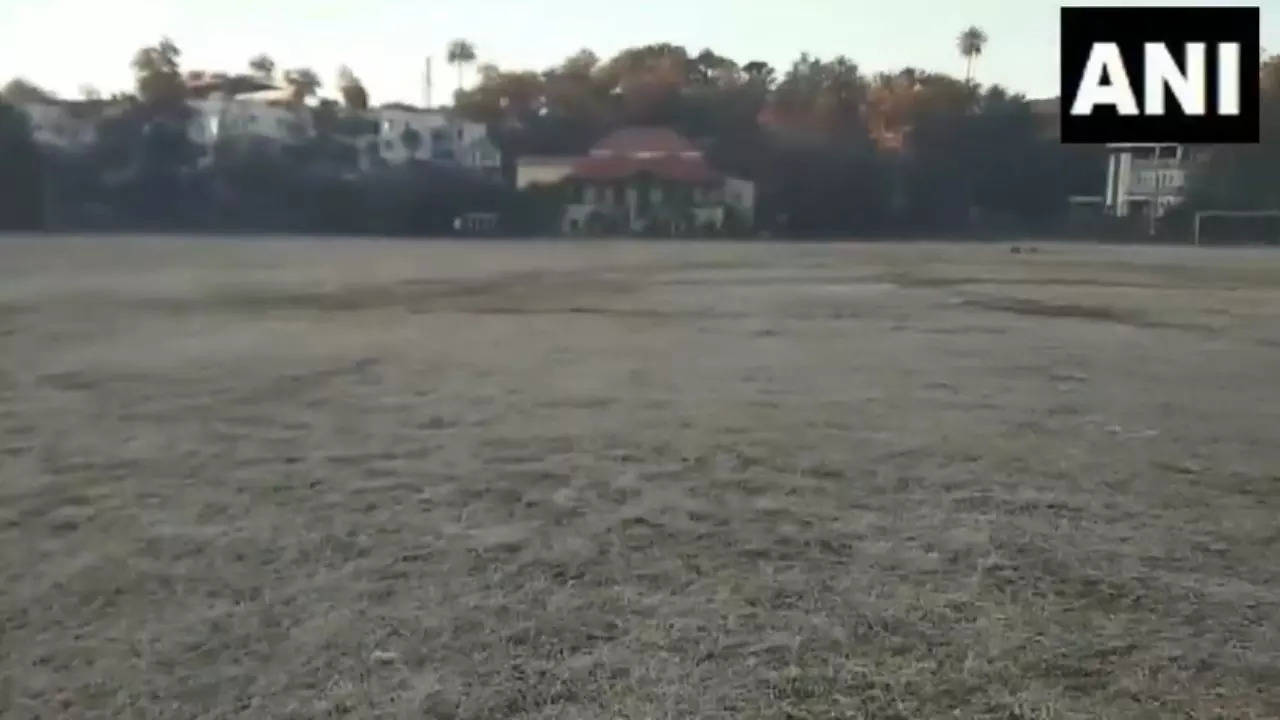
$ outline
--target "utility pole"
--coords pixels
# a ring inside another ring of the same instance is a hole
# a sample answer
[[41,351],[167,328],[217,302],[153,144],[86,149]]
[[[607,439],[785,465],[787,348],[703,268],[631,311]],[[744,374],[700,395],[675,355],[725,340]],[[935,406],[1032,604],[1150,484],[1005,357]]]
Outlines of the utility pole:
[[1155,184],[1153,200],[1151,204],[1149,231],[1149,235],[1153,237],[1156,233],[1158,212],[1159,211],[1161,179],[1158,169],[1155,173],[1154,183]]
[[425,105],[426,109],[431,109],[433,103],[432,82],[432,57],[427,56],[425,66]]
[[1154,237],[1157,229],[1157,220],[1159,215],[1162,184],[1162,175],[1160,161],[1160,149],[1158,145],[1155,152],[1154,169],[1154,193],[1151,211],[1150,229],[1149,234]]
[[42,156],[38,161],[42,187],[41,192],[41,230],[53,230],[55,225],[54,200],[54,180],[49,163],[42,162],[46,156]]

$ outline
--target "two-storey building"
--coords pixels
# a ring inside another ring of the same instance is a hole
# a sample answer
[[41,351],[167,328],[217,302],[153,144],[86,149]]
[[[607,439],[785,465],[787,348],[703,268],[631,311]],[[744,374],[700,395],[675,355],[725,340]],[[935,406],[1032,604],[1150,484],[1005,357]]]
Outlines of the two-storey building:
[[487,136],[487,129],[484,124],[464,120],[447,111],[424,109],[398,103],[383,106],[372,111],[378,125],[377,143],[382,159],[389,164],[396,165],[411,161],[440,162],[460,165],[492,177],[500,176],[502,164],[500,151]]
[[1158,218],[1185,200],[1189,173],[1196,157],[1191,148],[1181,145],[1167,144],[1116,143],[1107,145],[1108,153],[1104,205],[1106,213],[1118,217],[1142,216]]
[[719,232],[733,219],[739,227],[748,228],[754,221],[755,187],[750,181],[729,177],[713,168],[694,144],[671,129],[662,127],[634,127],[617,130],[595,144],[587,155],[574,160],[562,173],[552,173],[555,182],[567,185],[570,201],[562,210],[562,230],[569,234],[610,234],[614,233],[675,234],[698,232]]

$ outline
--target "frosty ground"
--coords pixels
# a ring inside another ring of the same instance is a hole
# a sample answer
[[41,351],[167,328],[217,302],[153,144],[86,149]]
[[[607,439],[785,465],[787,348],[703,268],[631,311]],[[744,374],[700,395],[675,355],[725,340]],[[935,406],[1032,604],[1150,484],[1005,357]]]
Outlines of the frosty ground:
[[147,237],[0,237],[0,717],[859,718],[1244,718],[1280,715],[1280,252],[1043,243],[1034,255],[988,244],[473,243]]

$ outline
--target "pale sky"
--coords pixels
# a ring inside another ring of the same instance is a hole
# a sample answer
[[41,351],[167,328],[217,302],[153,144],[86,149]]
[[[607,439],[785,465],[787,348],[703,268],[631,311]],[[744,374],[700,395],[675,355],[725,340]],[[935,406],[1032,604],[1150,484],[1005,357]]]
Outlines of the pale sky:
[[[20,75],[64,97],[76,97],[81,84],[91,84],[106,94],[132,86],[129,62],[134,51],[168,34],[183,51],[183,69],[243,71],[250,56],[266,51],[281,68],[311,66],[326,84],[320,94],[331,94],[338,65],[349,64],[363,80],[375,104],[392,101],[422,104],[425,57],[433,55],[435,104],[447,103],[457,82],[455,70],[444,63],[444,47],[451,38],[464,37],[475,43],[480,60],[508,69],[545,69],[585,46],[605,58],[626,47],[662,41],[685,45],[693,53],[707,46],[742,63],[760,58],[783,70],[803,50],[826,58],[845,53],[867,73],[912,65],[962,75],[965,63],[955,50],[955,37],[970,23],[982,27],[991,39],[975,71],[980,82],[1001,84],[1034,97],[1058,94],[1058,10],[1060,5],[1241,5],[1230,0],[801,0],[768,3],[746,0],[345,0],[0,0],[0,84]],[[1280,0],[1262,0],[1262,47],[1280,52]]]

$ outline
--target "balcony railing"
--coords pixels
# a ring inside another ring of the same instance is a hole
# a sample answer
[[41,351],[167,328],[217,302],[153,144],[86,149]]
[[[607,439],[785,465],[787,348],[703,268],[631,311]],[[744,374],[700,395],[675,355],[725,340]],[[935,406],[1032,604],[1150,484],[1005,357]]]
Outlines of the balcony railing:
[[1157,187],[1156,179],[1148,175],[1136,174],[1132,176],[1127,192],[1136,195],[1154,195],[1158,193],[1164,195],[1178,195],[1184,193],[1186,186],[1186,178],[1184,173],[1179,172],[1175,178],[1164,178]]
[[1184,169],[1185,163],[1179,160],[1171,158],[1153,159],[1135,159],[1132,162],[1132,171],[1135,173],[1146,170],[1179,170]]

